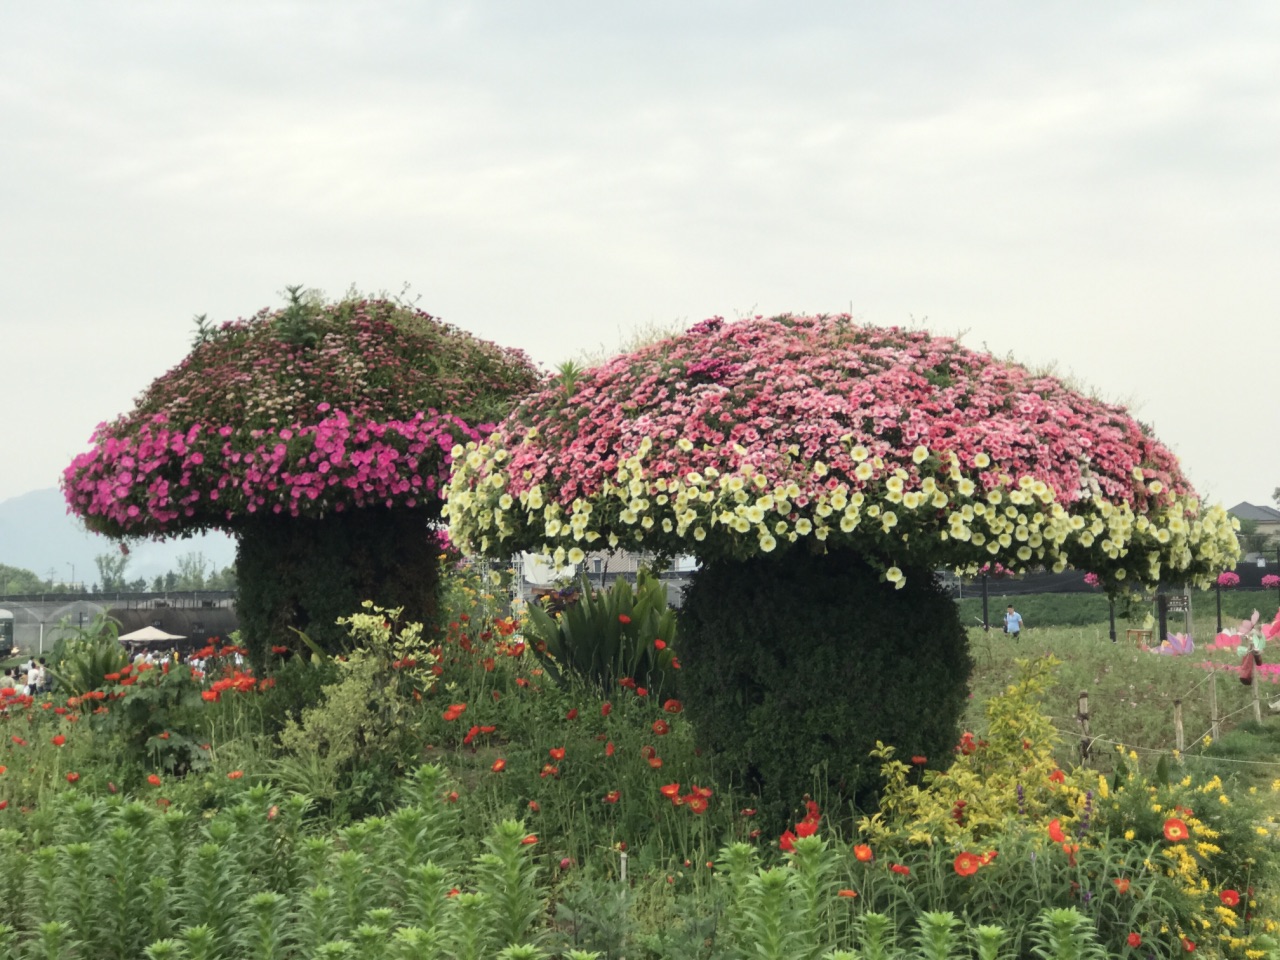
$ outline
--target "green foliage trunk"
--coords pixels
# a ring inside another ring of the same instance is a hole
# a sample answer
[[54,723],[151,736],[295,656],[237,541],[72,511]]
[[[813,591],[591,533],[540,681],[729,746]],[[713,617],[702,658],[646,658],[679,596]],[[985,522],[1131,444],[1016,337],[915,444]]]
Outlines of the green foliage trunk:
[[424,623],[434,623],[439,590],[439,545],[419,510],[368,510],[332,514],[322,519],[282,517],[255,518],[238,526],[237,574],[240,580],[237,604],[242,639],[256,664],[264,663],[273,644],[299,649],[300,642],[293,629],[304,631],[316,644],[331,652],[345,648],[348,633],[337,621],[370,600],[386,608],[403,607],[403,620]]
[[830,801],[871,802],[879,785],[877,763],[868,756],[878,739],[898,745],[904,756],[923,755],[937,762],[952,753],[966,701],[972,663],[955,606],[926,570],[907,570],[906,586],[898,591],[854,552],[837,552],[819,557],[794,550],[785,557],[713,563],[698,571],[686,593],[680,621],[681,695],[702,747],[713,751],[723,773],[760,794],[762,809],[773,825],[781,825],[807,792]]

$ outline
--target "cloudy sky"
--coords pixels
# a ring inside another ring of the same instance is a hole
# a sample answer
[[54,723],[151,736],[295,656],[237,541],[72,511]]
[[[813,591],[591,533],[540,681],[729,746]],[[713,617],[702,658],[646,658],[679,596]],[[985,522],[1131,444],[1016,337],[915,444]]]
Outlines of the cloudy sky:
[[205,3],[92,1],[0,5],[0,395],[7,401],[0,458],[0,500],[53,484],[99,422],[128,409],[139,390],[186,355],[198,312],[222,322],[278,303],[284,285],[397,292],[408,282],[423,309],[486,337],[523,348],[544,365],[616,345],[639,328],[754,313],[850,311],[870,324],[922,326],[1033,365],[1051,364],[1105,398],[1125,403],[1180,455],[1191,480],[1214,501],[1267,503],[1280,478],[1280,156],[1280,4],[848,2],[444,3],[265,0]]

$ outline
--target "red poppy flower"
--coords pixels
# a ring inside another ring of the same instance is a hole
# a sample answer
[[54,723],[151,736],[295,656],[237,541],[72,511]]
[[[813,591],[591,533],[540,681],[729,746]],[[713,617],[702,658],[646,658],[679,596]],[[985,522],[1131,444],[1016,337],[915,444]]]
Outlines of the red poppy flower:
[[1061,784],[1065,783],[1065,775],[1063,771],[1059,769],[1057,769],[1050,774],[1048,779],[1051,783]]
[[610,714],[612,710],[612,704],[606,701],[601,706],[601,716],[607,718]]
[[695,784],[691,785],[691,791],[693,795],[705,799],[710,799],[713,795],[713,791],[711,788],[701,787]]
[[957,874],[963,877],[973,876],[979,868],[981,864],[980,858],[974,854],[967,852],[962,852],[955,858],[954,865],[954,869]]
[[609,804],[617,804],[620,799],[620,791],[615,789],[607,793],[603,798],[603,802]]
[[66,775],[66,781],[70,784],[75,784],[80,779],[80,775],[75,772],[68,772]]
[[558,778],[560,773],[560,772],[557,766],[550,764],[544,764],[539,776],[544,779],[548,777]]
[[681,665],[677,657],[673,656],[671,659],[671,667],[676,670],[681,669]]
[[518,686],[523,688],[529,686],[529,682],[526,678],[522,677],[517,677],[515,681]]
[[276,655],[282,655],[289,652],[289,647],[282,645],[272,645],[271,652]]
[[655,755],[648,758],[648,763],[652,769],[660,769],[663,765],[663,760]]
[[1066,841],[1066,836],[1062,830],[1059,819],[1055,818],[1048,824],[1048,832],[1051,839],[1057,843],[1062,843]]
[[566,715],[566,719],[571,721],[577,719],[579,712],[577,708],[573,708],[568,711]]
[[1127,937],[1128,946],[1135,949],[1142,945],[1142,938],[1140,934],[1136,932],[1131,932]]
[[461,703],[459,704],[451,704],[442,714],[444,720],[448,722],[452,722],[458,719],[467,709],[467,704]]
[[858,896],[857,892],[851,889],[845,888],[837,891],[837,897],[851,899]]
[[505,771],[506,763],[505,759],[500,758],[495,760],[490,769],[495,773],[499,773]]
[[794,851],[794,841],[798,838],[791,830],[787,830],[781,836],[779,840],[780,849],[784,852],[790,852]]
[[667,644],[661,639],[655,639],[653,643],[655,649],[660,651],[666,648]]
[[1063,852],[1067,855],[1069,866],[1077,866],[1076,855],[1080,849],[1079,844],[1065,843],[1062,846]]
[[630,689],[634,689],[636,686],[636,681],[632,678],[623,678],[618,681],[620,687]]
[[1220,894],[1220,899],[1223,904],[1229,907],[1236,907],[1240,902],[1240,894],[1235,889],[1224,889]]
[[911,872],[909,867],[901,864],[892,864],[890,868],[892,872],[905,876],[910,875]]
[[1165,821],[1163,830],[1165,838],[1172,842],[1179,842],[1189,837],[1189,832],[1185,822],[1177,818],[1170,818]]
[[20,746],[26,746],[26,741],[22,738],[18,736],[12,736],[11,739],[14,744]]
[[670,714],[677,714],[681,713],[683,708],[681,701],[674,699],[668,699],[663,704],[663,710]]
[[615,746],[612,741],[606,742],[605,751],[605,757],[612,757],[615,752]]
[[560,761],[564,759],[567,750],[563,747],[559,747],[555,748],[551,748],[547,751],[553,760]]
[[817,832],[819,825],[817,820],[806,819],[798,822],[795,826],[795,830],[796,836],[801,838],[812,836]]
[[1188,938],[1183,937],[1180,942],[1187,953],[1194,952],[1196,948],[1196,944]]
[[220,692],[215,690],[206,690],[201,692],[202,699],[208,702],[218,702],[220,699]]
[[8,804],[8,800],[0,801],[0,810],[3,810],[7,808]]
[[528,834],[521,841],[521,845],[535,845],[538,841],[538,837],[534,834]]
[[159,787],[162,782],[161,778],[157,774],[152,774],[147,777],[148,783],[155,787]]
[[1114,878],[1112,882],[1120,894],[1124,894],[1128,892],[1132,882],[1127,878]]
[[635,692],[638,697],[643,697],[647,696],[648,691],[645,687],[635,686]]
[[641,748],[642,757],[643,756],[647,759],[654,757],[656,754],[655,748],[649,745],[646,745]]
[[527,805],[530,812],[535,813],[540,813],[540,806],[536,800],[530,800]]
[[927,757],[919,755],[914,755],[911,759],[912,764],[918,766],[924,766],[927,762]]
[[659,736],[666,735],[670,730],[669,724],[663,720],[659,719],[653,722],[652,727],[653,733]]
[[52,740],[53,745],[60,747],[64,745],[66,741],[66,736],[59,734],[53,737]]
[[659,787],[659,792],[669,799],[674,799],[680,795],[681,785],[677,782],[673,782]]
[[873,853],[871,847],[866,844],[858,844],[853,847],[853,852],[856,859],[861,862],[870,862],[873,858]]
[[457,791],[450,791],[445,797],[446,802],[451,804],[459,802],[459,795]]
[[708,809],[708,803],[706,799],[696,794],[691,794],[683,798],[683,804],[695,814],[702,814]]
[[619,623],[625,625],[631,623],[631,619],[628,615],[624,614],[619,614],[618,619]]
[[227,774],[227,778],[234,780],[242,778],[244,774],[242,770],[233,770]]

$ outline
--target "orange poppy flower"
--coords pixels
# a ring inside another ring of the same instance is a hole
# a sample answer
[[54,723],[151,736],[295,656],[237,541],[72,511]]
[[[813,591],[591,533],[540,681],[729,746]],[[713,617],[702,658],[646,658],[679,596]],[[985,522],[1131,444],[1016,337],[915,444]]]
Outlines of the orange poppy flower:
[[964,877],[973,876],[977,871],[981,863],[980,858],[972,853],[966,852],[962,852],[955,858],[954,865],[954,869],[957,874]]
[[244,774],[242,770],[235,770],[227,773],[227,778],[233,780],[242,778]]
[[620,791],[615,789],[607,793],[603,798],[603,802],[609,804],[617,804],[620,799]]
[[1188,838],[1189,832],[1185,822],[1177,818],[1168,818],[1164,824],[1164,836],[1171,842],[1179,842]]
[[495,760],[491,767],[492,772],[499,773],[505,771],[506,763],[505,759],[500,758]]
[[708,803],[706,799],[695,794],[691,794],[683,799],[683,804],[695,814],[699,815],[705,812],[708,807]]
[[841,898],[847,898],[851,899],[858,896],[857,892],[851,889],[841,889],[837,891],[837,896]]
[[159,787],[162,782],[160,777],[156,774],[152,774],[147,777],[148,783],[155,787]]
[[652,727],[653,734],[660,736],[665,735],[671,730],[669,725],[665,720],[658,719],[653,722]]
[[866,844],[858,844],[853,847],[853,853],[856,859],[860,862],[870,862],[873,858],[873,853],[871,847]]
[[1119,893],[1123,894],[1128,892],[1132,882],[1127,878],[1116,878],[1112,880],[1112,882]]
[[528,834],[521,841],[521,845],[535,845],[538,841],[538,837],[534,834]]
[[563,747],[558,747],[556,748],[550,748],[548,752],[550,756],[553,760],[560,761],[564,759],[567,750]]
[[1224,889],[1220,894],[1220,900],[1225,906],[1232,907],[1238,906],[1240,902],[1240,896],[1237,890],[1231,889]]
[[673,799],[680,795],[681,784],[677,782],[673,782],[659,787],[659,792],[669,799]]
[[1051,839],[1057,843],[1062,843],[1066,841],[1066,836],[1062,830],[1059,819],[1055,818],[1048,825],[1048,832]]

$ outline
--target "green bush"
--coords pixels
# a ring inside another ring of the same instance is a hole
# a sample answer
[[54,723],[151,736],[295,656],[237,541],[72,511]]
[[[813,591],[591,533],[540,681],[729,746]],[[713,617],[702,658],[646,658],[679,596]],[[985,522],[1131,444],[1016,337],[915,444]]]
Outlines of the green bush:
[[723,771],[747,789],[759,790],[763,811],[777,824],[799,797],[816,782],[843,798],[869,803],[880,783],[876,767],[867,757],[878,739],[899,744],[906,754],[945,758],[956,742],[972,664],[954,604],[926,570],[908,570],[905,589],[895,590],[858,555],[847,551],[818,557],[794,552],[779,561],[766,558],[705,566],[693,577],[681,612],[682,696],[701,745],[712,750]]
[[388,607],[402,607],[407,620],[425,623],[434,622],[438,601],[439,544],[419,512],[369,509],[337,514],[321,519],[278,517],[248,520],[238,530],[237,570],[240,582],[237,601],[240,630],[253,663],[260,668],[266,662],[272,646],[301,647],[291,629],[302,629],[322,648],[333,653],[346,647],[347,633],[336,621],[369,599]]
[[657,578],[641,570],[634,592],[629,582],[620,577],[608,591],[595,591],[584,579],[580,599],[555,616],[539,606],[530,606],[528,629],[535,643],[534,650],[555,680],[564,688],[571,673],[609,692],[619,680],[629,678],[648,689],[656,699],[673,689],[671,644],[675,641],[676,612],[668,607],[665,585]]

